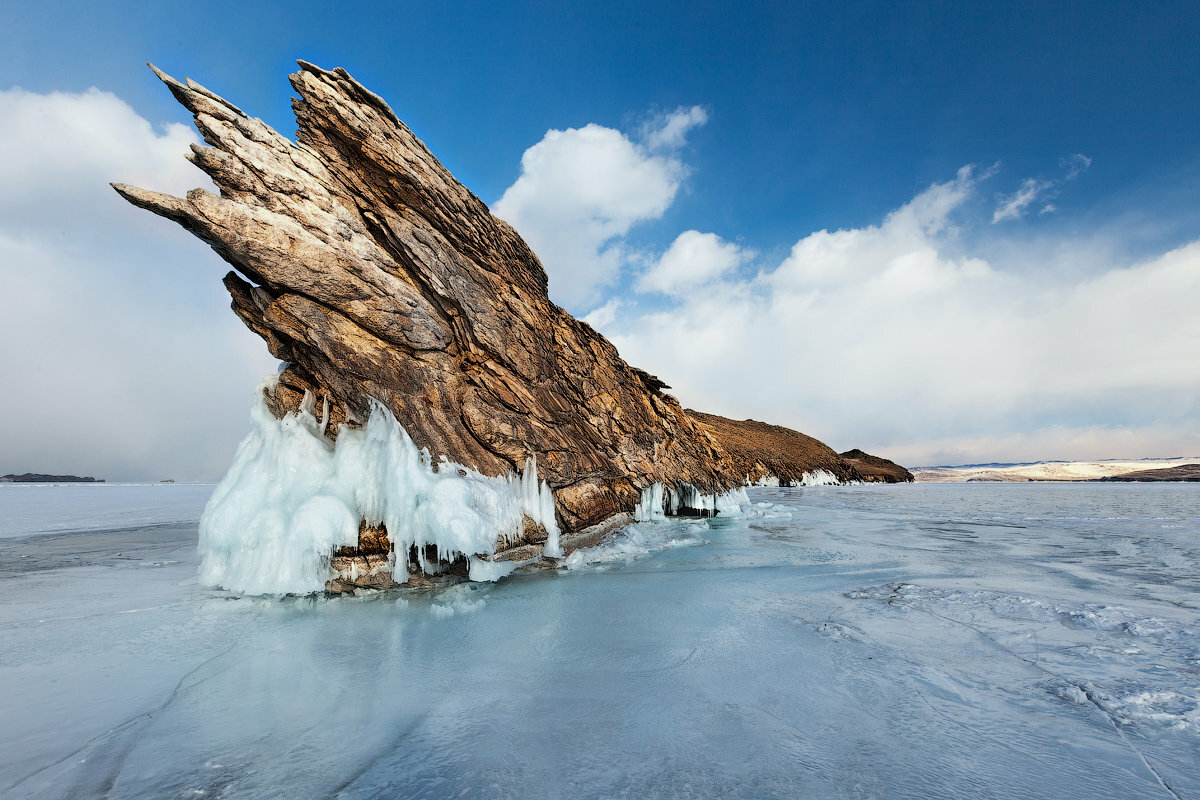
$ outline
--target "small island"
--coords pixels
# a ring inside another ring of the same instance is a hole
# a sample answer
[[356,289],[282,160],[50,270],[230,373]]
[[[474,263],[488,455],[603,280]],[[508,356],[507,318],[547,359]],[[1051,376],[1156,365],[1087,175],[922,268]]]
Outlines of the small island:
[[31,473],[18,474],[8,474],[0,477],[0,482],[11,483],[91,483],[104,482],[104,480],[91,477],[83,477],[72,475],[58,475]]

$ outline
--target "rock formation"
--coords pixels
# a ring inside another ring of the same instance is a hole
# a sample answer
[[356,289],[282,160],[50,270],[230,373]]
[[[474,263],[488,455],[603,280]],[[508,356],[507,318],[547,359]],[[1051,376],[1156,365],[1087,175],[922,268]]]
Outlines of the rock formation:
[[[841,478],[855,478],[853,469],[820,442],[789,431],[771,441],[789,445],[772,455],[756,449],[741,452],[718,417],[685,412],[659,379],[624,362],[607,339],[548,300],[545,269],[520,236],[456,179],[382,101],[340,69],[328,71],[302,61],[291,79],[298,130],[295,143],[194,81],[181,82],[154,70],[194,118],[207,146],[193,146],[189,159],[212,178],[220,195],[197,189],[180,198],[125,185],[113,186],[127,201],[183,225],[234,267],[224,278],[235,312],[287,366],[265,396],[268,407],[278,419],[308,403],[323,410],[323,432],[333,440],[344,426],[363,426],[373,400],[387,408],[420,448],[487,475],[511,474],[535,456],[538,473],[551,487],[559,526],[569,534],[635,508],[643,490],[656,483],[712,494],[731,489],[764,469],[786,479],[819,467]],[[386,540],[362,528],[357,556],[364,558],[386,550]],[[521,540],[536,543],[539,526],[527,524]]]
[[829,474],[839,481],[855,480],[860,478],[832,448],[814,438],[787,428],[751,420],[737,421],[688,409],[687,413],[700,423],[730,456],[734,463],[735,473],[751,483],[777,479],[781,485],[791,485],[805,482],[805,477],[820,470]]
[[914,481],[914,477],[910,471],[890,460],[869,454],[858,448],[840,454],[840,458],[858,475],[858,479],[867,482],[901,483]]

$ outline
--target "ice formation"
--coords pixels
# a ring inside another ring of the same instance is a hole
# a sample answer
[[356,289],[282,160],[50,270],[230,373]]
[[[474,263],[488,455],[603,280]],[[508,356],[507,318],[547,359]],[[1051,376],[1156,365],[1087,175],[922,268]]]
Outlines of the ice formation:
[[677,486],[665,486],[661,483],[655,483],[642,491],[640,500],[635,508],[634,517],[637,522],[644,522],[664,518],[669,515],[675,515],[685,508],[694,509],[704,512],[711,516],[722,514],[731,516],[740,514],[743,507],[751,502],[742,487],[722,494],[704,494],[690,484],[684,483]]
[[780,479],[774,475],[768,475],[752,481],[747,474],[745,484],[748,486],[776,488],[780,487]]
[[843,485],[836,475],[826,469],[815,469],[817,470],[803,472],[799,480],[783,482],[777,476],[768,474],[752,481],[747,475],[746,480],[746,486],[778,488],[782,485],[803,487]]
[[794,484],[798,486],[829,486],[838,485],[842,482],[832,473],[823,469],[818,469],[813,471],[804,473],[801,479]]
[[538,481],[535,461],[530,458],[522,475],[490,477],[444,459],[435,470],[429,452],[418,448],[386,407],[375,403],[364,428],[342,427],[335,444],[323,435],[327,413],[318,421],[309,397],[298,412],[276,420],[259,395],[251,414],[255,427],[239,447],[229,471],[215,489],[200,521],[201,583],[249,594],[309,593],[322,590],[331,575],[330,556],[337,547],[357,545],[360,520],[384,526],[399,558],[390,562],[397,582],[406,579],[406,555],[414,544],[423,570],[438,573],[440,564],[426,562],[425,546],[434,546],[439,563],[465,555],[471,579],[493,581],[510,573],[519,564],[491,561],[499,542],[512,542],[521,530],[525,515],[544,527],[548,535],[543,553],[556,558],[562,555],[553,497],[547,483]]

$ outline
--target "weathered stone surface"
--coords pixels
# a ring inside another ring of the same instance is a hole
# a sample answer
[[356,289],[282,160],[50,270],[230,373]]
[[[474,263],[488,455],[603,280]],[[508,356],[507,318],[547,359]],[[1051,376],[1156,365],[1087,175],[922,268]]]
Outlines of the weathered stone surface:
[[265,340],[272,354],[290,364],[270,402],[277,415],[295,408],[306,389],[331,407],[330,436],[342,425],[364,422],[370,397],[386,405],[421,447],[488,474],[509,473],[536,453],[540,475],[553,487],[563,529],[575,531],[633,507],[642,488],[654,482],[688,482],[709,493],[736,484],[727,459],[654,377],[625,363],[607,340],[548,300],[544,268],[522,239],[451,175],[390,109],[341,70],[327,71],[303,62],[291,81],[299,96],[293,103],[299,126],[296,144],[202,87],[158,73],[179,101],[191,111],[208,147],[194,147],[190,159],[211,176],[221,195],[194,189],[183,199],[128,186],[114,186],[128,201],[175,221],[206,242],[236,269],[225,277],[235,313]]
[[398,584],[393,580],[391,563],[388,554],[384,553],[358,554],[351,555],[339,553],[332,558],[331,566],[335,576],[326,585],[326,591],[333,593],[342,593],[351,592],[358,588],[384,590],[392,588]]
[[[173,220],[203,240],[234,268],[224,279],[235,312],[287,366],[265,400],[278,417],[298,408],[306,393],[314,397],[332,439],[343,426],[363,424],[372,398],[388,407],[416,443],[433,454],[492,475],[512,473],[536,455],[539,474],[553,489],[560,526],[569,535],[633,510],[642,490],[654,483],[689,484],[708,494],[741,485],[753,465],[784,477],[821,467],[847,479],[855,476],[830,448],[784,428],[760,449],[735,447],[719,417],[686,413],[658,379],[625,363],[607,340],[548,300],[546,272],[524,240],[454,178],[384,102],[339,69],[330,71],[299,61],[293,105],[299,127],[295,143],[193,81],[183,83],[154,70],[193,117],[208,146],[195,146],[189,157],[220,188],[219,196],[197,189],[180,198],[125,185],[113,185],[131,203]],[[363,527],[359,546],[335,554],[342,584],[358,586],[388,547],[382,530]],[[527,524],[524,542],[544,540],[545,531]]]

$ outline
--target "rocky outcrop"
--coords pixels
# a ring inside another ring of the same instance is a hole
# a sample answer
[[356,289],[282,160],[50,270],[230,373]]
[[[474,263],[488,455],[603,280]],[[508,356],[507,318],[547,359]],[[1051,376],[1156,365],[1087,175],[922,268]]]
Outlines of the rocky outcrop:
[[858,479],[867,482],[898,483],[914,481],[914,477],[910,471],[890,460],[869,454],[859,449],[854,449],[840,454],[840,458],[858,475]]
[[[856,475],[831,449],[804,435],[778,428],[759,448],[751,435],[733,440],[746,424],[684,411],[660,379],[625,363],[607,339],[548,300],[546,271],[522,238],[458,181],[380,99],[340,69],[329,71],[303,62],[291,79],[298,130],[293,142],[194,81],[181,82],[154,70],[195,120],[207,146],[194,146],[188,158],[211,177],[220,194],[197,189],[180,198],[125,185],[113,186],[127,201],[183,225],[234,267],[224,278],[235,312],[287,366],[264,394],[268,409],[280,419],[302,407],[320,409],[321,430],[330,440],[365,423],[374,401],[387,408],[419,448],[486,475],[506,475],[522,469],[531,456],[552,492],[558,525],[567,536],[633,511],[643,492],[656,483],[711,495],[741,485],[749,473],[766,470],[785,478],[817,467],[848,480]],[[357,546],[338,554],[347,586],[382,586],[387,538],[364,524]],[[510,547],[535,546],[547,533],[528,519]]]
[[183,199],[124,185],[114,186],[130,202],[173,220],[206,242],[234,268],[224,279],[239,318],[265,340],[273,356],[290,363],[268,401],[278,415],[297,408],[306,391],[330,407],[328,435],[365,420],[370,397],[386,405],[420,447],[488,474],[511,473],[536,454],[539,473],[552,487],[564,530],[577,530],[635,506],[642,488],[655,482],[687,482],[706,492],[722,491],[737,483],[728,461],[656,378],[625,363],[607,340],[548,300],[546,274],[536,256],[509,225],[490,214],[485,204],[459,183],[382,101],[341,70],[327,71],[303,62],[291,81],[299,97],[292,103],[299,127],[295,144],[195,82],[182,83],[158,72],[177,99],[191,111],[208,147],[194,147],[190,160],[210,175],[221,194],[194,189]]
[[733,462],[736,473],[745,482],[758,483],[768,480],[776,480],[783,485],[804,484],[806,476],[822,471],[842,482],[859,479],[855,473],[832,448],[816,439],[788,428],[752,420],[738,421],[689,409],[687,413],[694,419],[717,441]]
[[819,440],[788,428],[752,420],[736,420],[688,409],[687,413],[705,429],[729,456],[745,482],[778,484],[788,486],[825,482],[834,479],[839,482],[911,482],[914,478],[906,469],[889,460],[874,456],[857,449],[840,454]]

